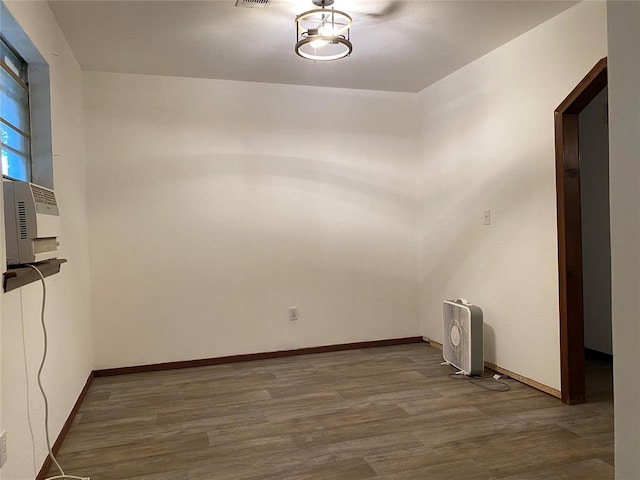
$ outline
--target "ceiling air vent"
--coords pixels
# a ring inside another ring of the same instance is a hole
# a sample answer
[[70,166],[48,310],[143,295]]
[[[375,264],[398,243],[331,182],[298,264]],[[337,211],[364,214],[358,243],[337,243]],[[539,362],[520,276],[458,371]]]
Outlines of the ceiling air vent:
[[267,6],[270,2],[270,0],[236,0],[235,6],[237,7],[254,8],[263,8]]

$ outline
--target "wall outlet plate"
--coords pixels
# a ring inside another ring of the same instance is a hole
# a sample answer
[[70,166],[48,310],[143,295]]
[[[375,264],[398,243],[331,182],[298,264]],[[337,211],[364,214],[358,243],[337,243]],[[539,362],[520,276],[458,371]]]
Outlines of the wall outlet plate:
[[297,307],[289,307],[289,319],[290,321],[294,321],[298,320],[297,311]]

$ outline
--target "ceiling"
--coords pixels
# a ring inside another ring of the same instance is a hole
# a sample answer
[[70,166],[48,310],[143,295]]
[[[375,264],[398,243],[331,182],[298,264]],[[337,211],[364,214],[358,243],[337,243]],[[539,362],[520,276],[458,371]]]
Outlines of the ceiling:
[[50,0],[49,4],[83,70],[204,78],[406,92],[417,92],[470,62],[572,6],[577,1],[529,1],[451,0],[447,1],[371,0],[335,0],[335,8],[353,15],[351,37],[355,49],[350,57],[336,61],[315,63],[298,57],[294,52],[295,35],[294,20],[296,14],[313,7],[311,0],[273,0],[264,8],[241,8],[235,6],[235,0],[178,1],[138,1]]

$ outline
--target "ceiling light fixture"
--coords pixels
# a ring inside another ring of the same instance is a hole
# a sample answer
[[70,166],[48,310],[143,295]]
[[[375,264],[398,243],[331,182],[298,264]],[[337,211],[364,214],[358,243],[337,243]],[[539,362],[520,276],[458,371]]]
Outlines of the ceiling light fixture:
[[295,20],[296,28],[296,39],[295,52],[301,57],[315,61],[327,61],[341,59],[351,54],[353,47],[350,41],[350,31],[353,19],[346,13],[330,8],[335,0],[312,0],[318,8],[307,11],[297,16]]

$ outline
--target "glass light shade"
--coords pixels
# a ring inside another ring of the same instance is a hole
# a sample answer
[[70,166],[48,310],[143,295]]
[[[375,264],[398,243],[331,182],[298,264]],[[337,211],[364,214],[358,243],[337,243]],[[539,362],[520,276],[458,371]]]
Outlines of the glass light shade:
[[296,22],[299,33],[302,34],[310,30],[316,30],[324,34],[339,35],[344,33],[352,27],[352,19],[347,13],[337,10],[320,8],[322,9],[315,9],[302,13],[296,17]]
[[311,10],[298,15],[295,20],[297,41],[295,48],[296,53],[301,57],[315,61],[323,61],[336,60],[350,55],[353,49],[349,36],[352,20],[348,14],[337,10],[321,8]]
[[312,39],[312,40],[309,44],[311,48],[316,49],[320,48],[329,44],[330,43],[325,40],[315,39]]
[[296,45],[296,53],[300,56],[307,59],[315,61],[327,61],[340,59],[346,57],[351,53],[353,48],[351,42],[342,37],[312,36],[301,40]]

